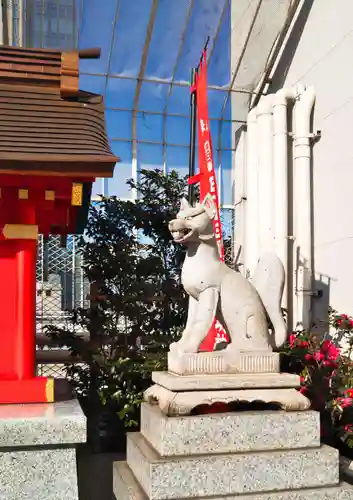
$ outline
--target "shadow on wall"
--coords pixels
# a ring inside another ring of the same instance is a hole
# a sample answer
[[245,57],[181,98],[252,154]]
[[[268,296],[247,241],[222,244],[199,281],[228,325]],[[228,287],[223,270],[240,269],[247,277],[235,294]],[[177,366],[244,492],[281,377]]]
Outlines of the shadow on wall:
[[275,92],[283,87],[290,67],[294,58],[295,54],[306,24],[308,18],[314,2],[314,0],[305,0],[305,1],[293,27],[292,31],[288,39],[279,62],[271,80],[269,93]]
[[314,296],[312,302],[313,332],[323,335],[327,331],[327,327],[329,318],[328,314],[330,303],[330,289],[332,278],[323,274],[317,273],[315,276],[313,289],[315,290],[317,295]]

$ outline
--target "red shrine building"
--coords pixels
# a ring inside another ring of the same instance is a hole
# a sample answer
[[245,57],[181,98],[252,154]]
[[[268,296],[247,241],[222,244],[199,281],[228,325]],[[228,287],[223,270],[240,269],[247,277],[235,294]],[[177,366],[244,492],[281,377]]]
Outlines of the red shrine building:
[[86,221],[90,200],[92,184],[97,177],[111,177],[117,158],[111,153],[105,129],[104,109],[102,96],[79,90],[79,58],[99,58],[99,50],[94,49],[67,53],[54,50],[23,49],[10,47],[0,47],[0,288],[0,404],[9,403],[50,402],[54,400],[54,380],[35,376],[35,322],[37,237],[40,232],[43,236],[82,233]]

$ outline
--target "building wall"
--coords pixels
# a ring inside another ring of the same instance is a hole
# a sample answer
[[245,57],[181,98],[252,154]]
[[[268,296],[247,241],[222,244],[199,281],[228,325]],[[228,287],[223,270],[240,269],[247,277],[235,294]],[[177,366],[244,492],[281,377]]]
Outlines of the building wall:
[[314,130],[320,129],[323,137],[314,147],[313,178],[314,222],[314,250],[316,278],[316,288],[323,291],[324,297],[314,299],[314,315],[321,316],[328,303],[342,312],[353,314],[353,121],[353,72],[351,63],[353,51],[353,0],[340,0],[336,2],[329,0],[309,0],[298,19],[286,49],[283,53],[269,92],[275,91],[283,86],[291,86],[301,82],[315,87],[317,96],[314,114]]
[[75,48],[76,42],[76,0],[21,0],[23,6],[24,6],[22,18],[23,24],[23,45],[27,47],[60,48],[69,50]]

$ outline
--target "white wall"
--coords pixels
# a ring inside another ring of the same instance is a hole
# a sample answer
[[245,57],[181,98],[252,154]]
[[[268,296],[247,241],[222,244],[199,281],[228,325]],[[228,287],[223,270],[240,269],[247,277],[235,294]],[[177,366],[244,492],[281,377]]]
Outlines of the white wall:
[[299,82],[315,86],[317,97],[314,115],[314,130],[320,129],[323,137],[314,147],[313,183],[314,187],[314,247],[315,267],[317,278],[323,284],[317,283],[317,288],[323,290],[324,298],[314,298],[314,315],[321,315],[328,302],[333,307],[353,315],[353,62],[353,0],[308,0],[307,7],[299,19],[288,47],[284,52],[270,90],[272,92],[283,86],[291,86]]

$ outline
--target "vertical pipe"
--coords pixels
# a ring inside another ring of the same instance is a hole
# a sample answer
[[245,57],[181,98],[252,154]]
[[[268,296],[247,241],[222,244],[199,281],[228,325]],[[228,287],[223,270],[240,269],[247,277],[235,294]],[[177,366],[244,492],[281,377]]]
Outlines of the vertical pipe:
[[311,323],[312,281],[312,225],[311,202],[311,134],[310,130],[311,116],[312,111],[315,100],[315,93],[313,88],[309,87],[300,96],[295,108],[294,164],[295,172],[295,216],[296,258],[296,283],[297,305],[296,321],[298,328],[310,329]]
[[234,258],[234,264],[246,276],[247,270],[245,261],[246,257],[245,249],[246,243],[246,218],[247,210],[246,181],[247,169],[245,143],[247,134],[246,134],[243,126],[236,133],[238,136],[235,142],[236,146],[232,153],[233,162],[232,175],[233,224]]
[[24,31],[24,7],[23,2],[24,1],[20,0],[18,2],[18,45],[21,47],[25,46],[24,45],[23,33]]
[[262,99],[257,107],[257,117],[259,137],[259,151],[258,155],[259,159],[258,174],[258,236],[258,257],[267,252],[274,251],[274,202],[273,171],[273,110],[272,106],[273,102],[273,95],[267,95]]
[[[193,177],[195,175],[195,171],[196,131],[197,116],[196,115],[196,91],[194,87],[196,78],[196,70],[192,68],[191,77],[191,84],[192,90],[190,94],[190,106],[191,110],[190,119],[190,137],[189,160],[189,177]],[[195,200],[195,188],[193,184],[189,184],[188,189],[188,199],[191,206]]]
[[257,149],[258,137],[256,111],[256,107],[249,112],[247,122],[246,147],[246,163],[245,182],[246,202],[244,246],[244,251],[243,256],[245,269],[252,275],[256,267],[258,256],[258,234],[259,230],[258,221],[258,153]]
[[277,255],[281,260],[286,272],[286,278],[282,302],[282,306],[287,309],[288,303],[288,290],[287,286],[288,272],[288,246],[289,242],[288,237],[288,218],[289,214],[288,185],[288,170],[289,166],[288,157],[288,134],[287,111],[288,102],[295,99],[296,95],[296,91],[293,87],[289,89],[282,89],[275,94],[273,108],[273,157],[274,179],[274,219],[275,241],[275,250]]

